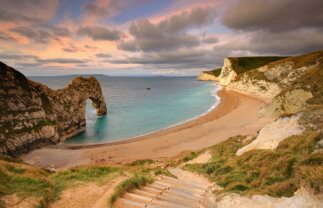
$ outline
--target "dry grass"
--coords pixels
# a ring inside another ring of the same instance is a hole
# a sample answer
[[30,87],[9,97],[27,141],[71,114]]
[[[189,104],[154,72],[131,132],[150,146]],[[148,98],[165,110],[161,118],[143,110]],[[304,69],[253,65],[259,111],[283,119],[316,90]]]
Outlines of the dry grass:
[[[290,197],[299,188],[301,183],[310,183],[312,188],[317,192],[321,190],[323,185],[322,179],[323,173],[317,163],[305,161],[317,161],[321,164],[323,153],[313,153],[315,144],[323,137],[319,133],[308,130],[304,134],[292,136],[287,138],[280,143],[276,150],[252,150],[240,156],[235,155],[237,150],[251,142],[251,140],[243,143],[244,137],[239,136],[233,137],[213,147],[211,152],[212,156],[212,160],[208,163],[204,164],[198,164],[186,165],[184,169],[198,172],[203,174],[223,188],[219,193],[230,192],[237,192],[243,194],[266,194],[277,197],[284,196]],[[317,171],[312,172],[308,171],[314,169]]]

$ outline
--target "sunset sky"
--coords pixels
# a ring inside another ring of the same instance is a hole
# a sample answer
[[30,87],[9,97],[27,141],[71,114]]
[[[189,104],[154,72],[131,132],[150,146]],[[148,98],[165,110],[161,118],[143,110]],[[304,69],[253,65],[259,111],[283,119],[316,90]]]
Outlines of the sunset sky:
[[208,70],[219,67],[223,64],[223,58],[229,56],[280,55],[293,55],[315,51],[323,49],[323,0],[317,0],[91,0],[0,0],[0,60],[28,75],[96,74],[119,75],[196,75],[203,70]]

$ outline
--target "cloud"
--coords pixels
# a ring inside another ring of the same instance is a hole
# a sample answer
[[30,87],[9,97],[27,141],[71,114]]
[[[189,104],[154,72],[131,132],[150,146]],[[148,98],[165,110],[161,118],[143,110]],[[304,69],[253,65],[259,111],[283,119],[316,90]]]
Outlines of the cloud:
[[218,38],[216,36],[213,35],[209,36],[203,37],[202,42],[208,44],[213,44],[218,42]]
[[58,40],[60,36],[61,37],[65,37],[70,35],[70,34],[69,30],[65,28],[52,26],[46,25],[47,26],[41,25],[35,25],[35,27],[29,27],[25,26],[15,27],[10,30],[10,31],[14,32],[34,41],[34,42],[43,43],[48,43],[51,39]]
[[116,58],[115,57],[107,58],[106,61],[112,64],[140,64],[147,68],[158,68],[160,69],[165,68],[169,69],[170,68],[182,70],[185,69],[194,69],[192,68],[208,69],[212,68],[217,65],[221,65],[224,57],[218,55],[215,51],[206,49],[182,49],[175,51],[151,52],[142,52],[138,54],[130,56],[127,56]]
[[101,16],[109,15],[110,13],[109,9],[106,7],[101,7],[96,4],[91,2],[91,3],[86,4],[83,10],[84,10],[84,12],[92,15]]
[[95,55],[97,56],[96,57],[102,58],[106,58],[113,57],[109,54],[99,53]]
[[[244,38],[237,39],[230,41],[225,45],[221,46],[222,48],[226,48],[230,50],[241,50],[249,51],[253,53],[262,54],[292,55],[301,54],[315,51],[322,50],[323,46],[323,37],[320,29],[302,29],[295,31],[290,31],[278,33],[269,33],[262,31],[251,32],[246,34]],[[220,48],[217,45],[216,48]]]
[[84,64],[88,62],[90,60],[86,59],[82,59],[64,58],[58,58],[42,59],[37,56],[31,55],[24,55],[6,54],[0,54],[0,59],[9,60],[22,60],[25,62],[19,62],[25,66],[29,66],[27,65],[34,66],[40,66],[44,64],[68,64]]
[[52,18],[56,13],[57,8],[60,0],[22,0],[24,1],[18,0],[0,0],[1,9],[0,10],[0,21],[8,21],[17,23],[18,22],[33,22],[33,23]]
[[7,54],[0,54],[0,59],[4,59],[9,60],[7,59],[11,60],[9,59],[18,60],[32,59],[36,59],[38,58],[37,56],[29,55],[23,55]]
[[86,27],[80,27],[78,30],[78,34],[82,36],[87,36],[93,39],[94,40],[105,40],[114,41],[122,39],[124,37],[124,33],[118,30],[110,30],[104,27],[98,26],[91,26],[93,27],[88,26]]
[[233,29],[249,31],[258,30],[266,30],[272,32],[286,31],[294,29],[314,27],[323,28],[323,11],[322,13],[323,4],[323,0],[279,0],[240,0],[228,8],[224,13],[222,17],[222,23],[226,26]]
[[40,63],[47,63],[45,64],[52,63],[69,64],[73,64],[78,63],[76,64],[85,63],[88,61],[86,60],[77,59],[61,58],[55,58],[53,59],[37,59],[37,62]]
[[83,10],[86,14],[99,17],[110,16],[118,14],[122,9],[132,4],[137,4],[142,3],[146,0],[98,0],[95,2],[91,2],[84,5]]
[[184,34],[180,36],[170,35],[165,35],[158,39],[159,38],[141,38],[121,43],[118,46],[119,49],[127,51],[140,51],[138,50],[147,51],[162,51],[180,48],[184,47],[188,48],[196,46],[200,45],[199,44],[199,40],[197,36]]
[[146,19],[142,19],[137,21],[133,23],[129,26],[129,32],[133,37],[135,39],[123,42],[118,45],[119,49],[127,51],[162,51],[185,47],[187,48],[197,46],[199,45],[199,38],[186,32],[192,28],[200,27],[211,24],[215,18],[215,13],[213,9],[209,8],[197,8],[189,12],[183,12],[165,19],[155,24]]
[[10,41],[16,40],[17,39],[8,34],[0,31],[0,38],[1,40]]

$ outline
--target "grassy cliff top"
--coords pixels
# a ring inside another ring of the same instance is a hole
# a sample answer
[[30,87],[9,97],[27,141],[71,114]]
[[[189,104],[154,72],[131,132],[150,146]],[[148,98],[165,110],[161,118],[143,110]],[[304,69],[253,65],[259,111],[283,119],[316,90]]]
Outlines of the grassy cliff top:
[[208,71],[203,71],[203,73],[205,73],[216,76],[216,77],[220,76],[221,72],[221,69],[223,68],[218,68]]
[[253,69],[258,68],[265,65],[269,64],[269,63],[277,61],[288,58],[288,57],[269,56],[263,56],[258,57],[231,57],[227,58],[230,59],[232,63],[232,66],[236,73],[239,74],[249,71]]

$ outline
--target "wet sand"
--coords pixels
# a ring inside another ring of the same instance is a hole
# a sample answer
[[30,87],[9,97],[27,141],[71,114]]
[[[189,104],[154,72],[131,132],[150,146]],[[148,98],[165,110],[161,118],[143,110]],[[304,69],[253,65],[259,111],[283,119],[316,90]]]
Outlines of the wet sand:
[[71,145],[63,144],[32,151],[23,157],[26,162],[41,167],[60,169],[80,165],[96,164],[115,165],[124,165],[139,159],[167,160],[180,158],[191,151],[196,151],[218,143],[232,136],[239,135],[255,134],[259,130],[267,123],[273,120],[271,119],[262,117],[259,113],[260,107],[264,105],[266,101],[256,98],[254,98],[234,92],[223,89],[217,92],[221,100],[217,107],[208,113],[200,117],[182,124],[150,134],[131,139],[103,144],[95,145]]

